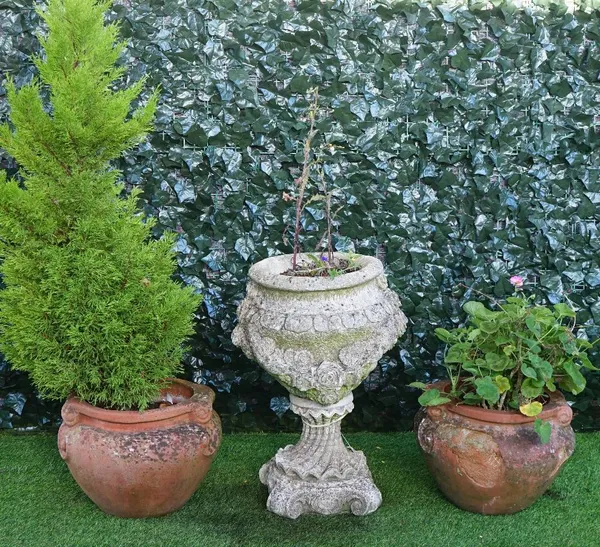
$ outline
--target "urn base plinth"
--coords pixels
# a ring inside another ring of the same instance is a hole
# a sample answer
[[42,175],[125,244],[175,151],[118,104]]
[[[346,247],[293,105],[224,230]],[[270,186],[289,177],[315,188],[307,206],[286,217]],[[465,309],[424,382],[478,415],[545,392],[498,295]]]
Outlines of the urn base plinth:
[[375,485],[363,453],[345,447],[341,433],[341,421],[353,408],[351,394],[337,403],[326,406],[294,396],[290,397],[292,410],[301,416],[303,421],[303,431],[299,443],[281,449],[260,471],[260,481],[270,489],[267,508],[276,514],[294,519],[304,514],[316,514],[329,515],[347,513],[363,515],[373,512],[381,505],[381,493]]

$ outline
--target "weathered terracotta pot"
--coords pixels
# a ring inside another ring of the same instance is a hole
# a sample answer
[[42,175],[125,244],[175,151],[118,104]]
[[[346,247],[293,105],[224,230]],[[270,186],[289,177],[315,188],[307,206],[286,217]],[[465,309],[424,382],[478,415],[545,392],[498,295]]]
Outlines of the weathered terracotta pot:
[[219,416],[211,409],[215,393],[208,387],[173,378],[171,385],[164,393],[184,400],[174,405],[142,412],[105,410],[70,397],[62,408],[63,421],[58,434],[59,451],[82,490],[105,512],[120,517],[152,517],[166,514],[181,508],[194,493],[205,476],[218,449],[221,439],[221,426]]
[[[462,509],[483,514],[510,514],[520,511],[535,502],[549,487],[565,461],[572,455],[575,445],[575,436],[571,427],[572,411],[560,392],[554,392],[538,417],[552,424],[552,431],[550,443],[543,445],[534,430],[534,418],[527,417],[518,412],[489,410],[473,406],[449,404],[421,409],[415,420],[418,443],[425,457],[427,465],[445,496]],[[439,382],[435,387],[443,391],[447,386],[448,382]]]

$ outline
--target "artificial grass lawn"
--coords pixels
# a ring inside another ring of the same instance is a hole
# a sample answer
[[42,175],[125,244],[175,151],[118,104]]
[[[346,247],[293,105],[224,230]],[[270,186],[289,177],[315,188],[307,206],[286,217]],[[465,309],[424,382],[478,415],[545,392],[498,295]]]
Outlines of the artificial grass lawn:
[[257,478],[258,468],[273,455],[277,448],[298,439],[296,434],[235,434],[226,436],[209,474],[197,492],[183,509],[169,516],[142,520],[119,519],[102,513],[79,489],[59,456],[54,434],[0,435],[0,543],[2,547],[25,546],[223,546],[438,546],[442,547],[467,546],[527,547],[532,546],[600,546],[600,433],[578,434],[576,453],[565,465],[549,492],[532,507],[513,516],[484,516],[460,511],[443,498],[424,466],[412,433],[374,434],[348,434],[349,443],[366,453],[375,480],[383,495],[383,506],[367,518],[348,515],[330,517],[304,516],[293,522],[269,513],[265,508],[267,493]]

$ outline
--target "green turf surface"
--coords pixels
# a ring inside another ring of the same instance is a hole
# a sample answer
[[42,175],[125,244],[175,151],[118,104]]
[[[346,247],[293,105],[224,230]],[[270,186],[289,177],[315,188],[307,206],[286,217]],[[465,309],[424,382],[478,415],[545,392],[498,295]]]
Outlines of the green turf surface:
[[442,547],[467,546],[521,547],[538,546],[600,546],[600,434],[579,434],[575,454],[566,464],[549,492],[532,507],[513,516],[482,516],[461,511],[444,500],[426,470],[411,433],[377,434],[348,434],[349,443],[366,453],[374,478],[383,495],[383,506],[367,518],[348,515],[331,517],[306,516],[292,522],[265,511],[266,489],[258,482],[258,468],[282,445],[296,440],[297,436],[284,434],[238,434],[226,436],[216,460],[204,483],[184,508],[175,514],[154,519],[126,520],[104,515],[80,490],[57,453],[55,436],[46,434],[26,435],[0,434],[0,547],[25,546],[244,546],[438,546]]

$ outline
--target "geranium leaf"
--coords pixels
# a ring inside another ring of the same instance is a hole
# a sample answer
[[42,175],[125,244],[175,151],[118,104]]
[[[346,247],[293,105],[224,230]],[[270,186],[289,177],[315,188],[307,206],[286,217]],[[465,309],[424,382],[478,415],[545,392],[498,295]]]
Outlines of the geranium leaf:
[[435,406],[443,404],[450,402],[450,398],[443,397],[440,395],[440,391],[437,389],[429,389],[422,394],[417,401],[423,406]]
[[537,380],[530,378],[526,378],[522,384],[521,388],[521,392],[526,399],[532,399],[540,396],[543,391],[544,383]]
[[540,438],[541,444],[547,444],[550,440],[552,431],[552,427],[550,423],[542,420],[538,418],[535,421],[534,425],[534,429]]
[[511,386],[510,381],[509,379],[504,376],[500,375],[497,375],[494,379],[494,381],[499,390],[501,394],[509,390]]
[[500,391],[498,387],[490,376],[487,376],[483,378],[478,378],[475,380],[476,390],[477,394],[479,395],[490,404],[494,404],[497,403],[500,397]]
[[522,405],[519,408],[520,412],[525,415],[531,417],[536,416],[541,413],[543,409],[543,405],[538,401],[535,401]]

